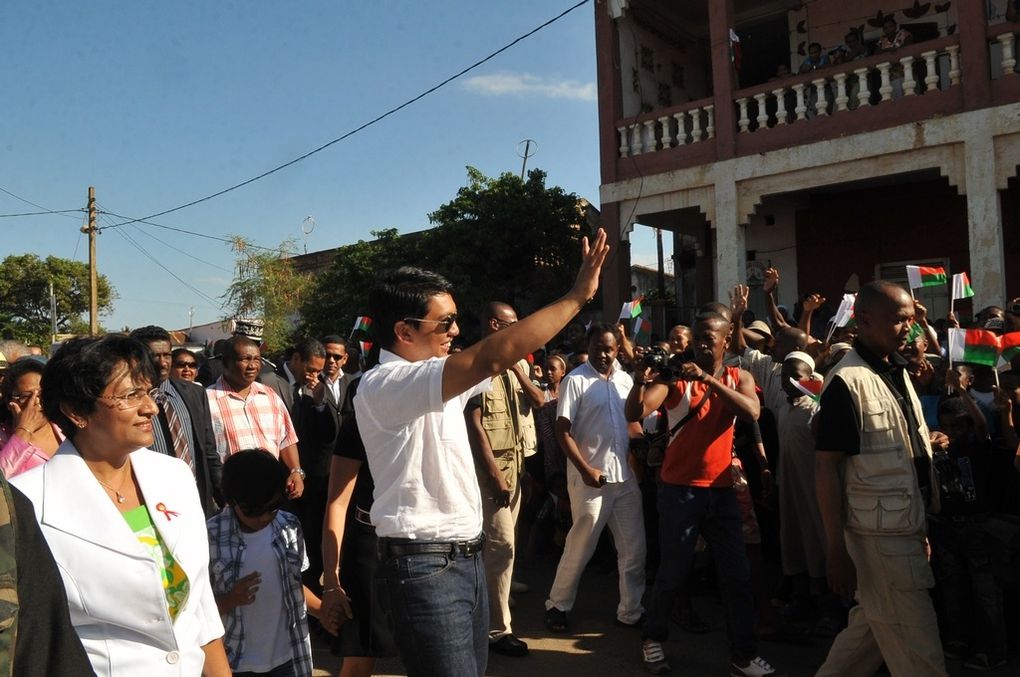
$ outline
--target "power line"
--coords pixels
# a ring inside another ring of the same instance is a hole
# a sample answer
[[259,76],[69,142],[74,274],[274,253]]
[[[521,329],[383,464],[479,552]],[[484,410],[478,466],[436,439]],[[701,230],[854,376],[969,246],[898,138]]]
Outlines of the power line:
[[171,270],[164,265],[155,257],[148,252],[145,248],[140,245],[124,231],[117,231],[118,234],[147,258],[170,275],[180,283],[201,297],[215,306],[220,305],[211,297],[188,283]]
[[44,213],[49,213],[63,215],[67,218],[76,218],[71,216],[67,216],[67,212],[76,211],[85,211],[81,209],[73,210],[51,210],[46,207],[22,197],[0,186],[0,191],[20,201],[44,211]]
[[[136,223],[140,223],[172,231],[222,242],[233,245],[236,241],[231,239],[207,234],[185,229],[152,222],[147,218],[134,218],[115,213],[108,210],[103,210],[102,213],[126,220],[121,223],[111,223],[110,225],[100,228],[101,231],[118,226]],[[272,248],[248,243],[250,247],[267,251],[279,251],[279,248]]]
[[494,58],[505,51],[557,21],[587,3],[590,0],[581,0],[559,14],[460,71],[412,98],[352,130],[300,156],[251,178],[206,196],[166,210],[149,215],[140,219],[131,219],[99,229],[104,230],[151,219],[184,209],[218,197],[264,178],[304,160],[375,124],[424,98]]
[[34,212],[15,213],[7,214],[0,214],[0,218],[18,217],[42,215],[57,214],[65,214],[73,212],[84,212],[85,210],[81,208],[76,209],[60,210],[50,210]]
[[[179,248],[149,233],[137,226],[132,226],[137,232],[141,233],[165,246],[198,262],[228,273],[232,273],[233,271],[217,264],[210,262],[195,256],[189,252]],[[100,205],[97,205],[97,209],[101,215],[101,218],[109,221],[109,218],[105,215],[109,212],[105,212]]]

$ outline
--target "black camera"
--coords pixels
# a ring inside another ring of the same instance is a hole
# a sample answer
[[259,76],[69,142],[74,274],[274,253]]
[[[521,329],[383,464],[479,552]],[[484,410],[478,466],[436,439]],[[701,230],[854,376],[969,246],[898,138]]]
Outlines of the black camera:
[[661,382],[670,383],[680,380],[680,370],[683,364],[693,361],[693,353],[689,351],[673,354],[657,346],[653,346],[646,353],[643,359],[642,366],[651,369],[657,373],[656,380]]

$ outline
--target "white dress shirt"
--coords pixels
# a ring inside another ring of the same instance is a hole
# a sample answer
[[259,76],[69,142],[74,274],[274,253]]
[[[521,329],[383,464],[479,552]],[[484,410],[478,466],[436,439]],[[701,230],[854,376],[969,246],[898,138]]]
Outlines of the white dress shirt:
[[[582,455],[590,466],[601,469],[608,482],[625,482],[633,476],[628,463],[629,444],[628,425],[624,411],[625,402],[633,383],[632,378],[614,361],[607,376],[601,375],[587,362],[571,372],[561,383],[556,416],[565,418],[571,422],[570,434]],[[572,463],[567,463],[568,476],[579,473]]]
[[378,536],[446,541],[466,540],[477,537],[482,531],[481,496],[463,412],[469,398],[490,388],[490,378],[444,403],[442,396],[442,377],[447,358],[432,358],[424,361],[410,362],[386,350],[381,350],[380,364],[363,375],[354,403],[360,432],[375,485],[371,518]]

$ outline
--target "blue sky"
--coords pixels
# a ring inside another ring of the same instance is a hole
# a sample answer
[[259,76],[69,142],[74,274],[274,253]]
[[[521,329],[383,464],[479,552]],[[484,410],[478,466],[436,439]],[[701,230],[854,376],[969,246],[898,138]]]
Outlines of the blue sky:
[[[257,175],[337,137],[427,89],[574,4],[574,0],[508,0],[233,2],[204,0],[108,2],[6,0],[0,32],[6,90],[0,114],[0,188],[54,210],[83,207],[88,185],[95,185],[100,208],[137,218],[191,201]],[[406,232],[428,227],[427,214],[454,196],[470,164],[490,175],[520,170],[517,142],[531,137],[539,146],[529,165],[547,170],[550,182],[598,203],[599,179],[593,6],[590,2],[467,75],[387,119],[288,169],[211,201],[155,219],[159,223],[218,236],[239,234],[271,247],[290,237],[302,241],[302,222],[311,215],[316,225],[308,240],[309,251],[351,243],[387,226]],[[234,259],[226,244],[142,225],[110,229],[98,236],[99,266],[120,294],[113,314],[102,319],[109,328],[156,323],[172,328],[186,327],[192,305],[196,325],[223,317],[218,299],[231,279]],[[27,252],[88,260],[78,215],[0,219],[5,232],[0,255]],[[124,238],[125,234],[201,293],[197,294],[148,260]],[[35,210],[0,192],[0,214]]]

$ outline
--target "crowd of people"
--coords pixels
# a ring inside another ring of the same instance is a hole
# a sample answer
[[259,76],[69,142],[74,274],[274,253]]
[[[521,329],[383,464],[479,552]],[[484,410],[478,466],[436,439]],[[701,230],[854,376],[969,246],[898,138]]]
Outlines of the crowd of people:
[[[0,633],[13,674],[311,675],[313,635],[327,639],[346,677],[373,674],[376,658],[400,655],[409,675],[483,675],[491,652],[522,658],[530,647],[513,632],[514,595],[528,588],[514,572],[519,553],[537,548],[562,550],[543,608],[549,633],[571,633],[586,625],[573,611],[582,574],[597,552],[614,551],[619,584],[616,624],[641,631],[635,666],[662,675],[684,656],[668,656],[664,645],[673,624],[692,634],[709,631],[693,600],[707,586],[722,593],[731,675],[780,675],[759,651],[758,640],[833,639],[820,675],[871,675],[884,663],[892,675],[945,675],[947,658],[975,670],[995,669],[1008,657],[1006,613],[1017,589],[1020,534],[1016,408],[1020,402],[1020,363],[1002,369],[946,360],[947,331],[960,325],[954,314],[938,322],[900,286],[878,280],[859,290],[850,323],[838,322],[819,293],[806,295],[790,315],[775,300],[780,271],[768,269],[762,289],[769,315],[757,319],[747,309],[750,290],[738,285],[728,300],[699,307],[692,325],[675,325],[663,340],[636,346],[623,325],[573,320],[595,293],[607,248],[602,231],[583,251],[578,280],[562,299],[521,318],[510,304],[494,301],[483,308],[481,340],[461,346],[454,290],[440,275],[408,266],[380,275],[369,297],[373,351],[337,335],[299,341],[274,364],[255,337],[239,333],[219,344],[211,359],[174,344],[160,326],[66,342],[47,359],[15,341],[1,342],[0,469],[5,477],[0,505],[0,564],[18,575],[0,579],[0,612],[19,632]],[[1020,300],[976,312],[973,324],[1001,335],[1020,330]]]

